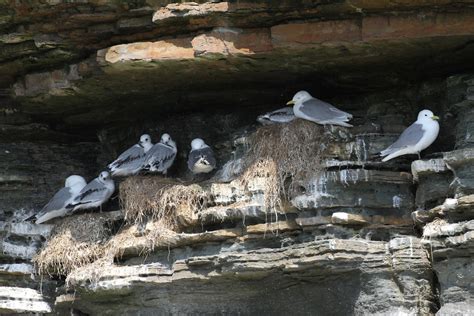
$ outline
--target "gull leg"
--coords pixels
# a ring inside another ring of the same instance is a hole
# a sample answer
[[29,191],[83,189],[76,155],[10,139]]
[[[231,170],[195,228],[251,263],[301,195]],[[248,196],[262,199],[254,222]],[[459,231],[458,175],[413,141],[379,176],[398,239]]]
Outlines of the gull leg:
[[419,160],[421,160],[421,157],[420,152],[417,153],[418,155]]

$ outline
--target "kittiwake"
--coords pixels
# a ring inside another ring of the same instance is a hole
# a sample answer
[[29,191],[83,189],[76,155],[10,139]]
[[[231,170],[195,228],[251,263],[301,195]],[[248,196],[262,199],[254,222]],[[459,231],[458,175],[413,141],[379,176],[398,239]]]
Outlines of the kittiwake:
[[86,186],[86,182],[84,178],[80,176],[76,175],[72,175],[67,178],[65,182],[65,186],[57,192],[49,202],[45,205],[41,211],[25,220],[34,220],[36,224],[40,224],[48,221],[54,218],[66,216],[71,210],[66,208],[67,205],[72,202],[82,189]]
[[103,170],[98,177],[94,179],[85,186],[74,199],[67,207],[75,211],[82,209],[87,209],[94,208],[98,207],[107,202],[115,190],[115,186],[114,182],[111,177],[109,172]]
[[323,125],[329,124],[332,125],[338,125],[348,127],[352,127],[352,125],[345,123],[353,118],[352,114],[347,113],[338,109],[332,105],[323,101],[313,97],[307,91],[300,91],[295,94],[292,100],[287,103],[287,105],[294,105],[293,109],[296,117],[311,121]]
[[268,125],[276,123],[285,123],[293,121],[295,118],[294,112],[292,107],[286,107],[261,115],[257,117],[257,121],[263,125]]
[[139,142],[128,149],[124,152],[114,161],[108,165],[108,167],[112,176],[125,176],[137,174],[142,168],[146,154],[152,147],[151,138],[148,134],[143,134],[140,138]]
[[144,162],[143,169],[148,170],[152,172],[160,172],[166,175],[167,171],[172,165],[177,153],[177,149],[176,144],[171,138],[169,134],[166,133],[162,135],[160,142],[155,144],[147,153],[145,157]]
[[394,143],[384,150],[380,152],[380,156],[383,157],[382,161],[387,161],[402,155],[413,154],[417,154],[420,158],[420,152],[430,146],[434,142],[438,135],[439,131],[439,125],[438,123],[439,117],[434,115],[430,110],[423,110],[419,112],[417,119],[413,124],[403,131],[395,143]]
[[191,150],[188,157],[188,167],[194,174],[207,173],[211,172],[216,166],[216,161],[213,150],[200,138],[197,138],[191,141]]

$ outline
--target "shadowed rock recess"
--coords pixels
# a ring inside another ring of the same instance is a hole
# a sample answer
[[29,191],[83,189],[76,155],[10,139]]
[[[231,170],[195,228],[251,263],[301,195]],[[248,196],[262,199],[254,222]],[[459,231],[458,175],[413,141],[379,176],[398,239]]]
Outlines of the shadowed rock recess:
[[[474,67],[474,1],[425,0],[399,1],[325,0],[209,1],[186,2],[161,0],[0,1],[0,314],[116,315],[261,315],[474,315]],[[177,141],[179,155],[167,179],[152,174],[117,180],[117,191],[102,213],[93,210],[38,226],[22,220],[40,209],[72,173],[91,179],[146,131],[156,143],[164,131]],[[282,107],[302,88],[354,115],[353,128],[325,127],[297,120],[283,127],[261,129],[255,122],[256,115]],[[407,156],[383,163],[373,155],[394,141],[424,107],[440,116],[441,135],[421,157]],[[215,149],[219,170],[198,182],[186,170],[186,157],[194,137],[202,138]]]

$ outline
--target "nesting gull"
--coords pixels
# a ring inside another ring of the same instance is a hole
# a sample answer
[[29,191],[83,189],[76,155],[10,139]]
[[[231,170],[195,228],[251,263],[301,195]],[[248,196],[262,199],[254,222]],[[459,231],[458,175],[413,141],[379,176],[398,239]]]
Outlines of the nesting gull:
[[438,135],[439,131],[439,125],[438,123],[439,117],[434,115],[430,110],[423,110],[419,112],[417,119],[413,124],[403,131],[397,141],[384,150],[380,152],[380,156],[383,157],[382,161],[387,161],[402,155],[413,154],[417,154],[420,158],[420,152],[430,146],[434,142]]
[[142,168],[146,154],[152,147],[151,138],[148,134],[143,134],[140,138],[139,142],[128,149],[124,152],[114,161],[108,165],[110,171],[112,176],[125,176],[137,174]]
[[87,209],[94,208],[98,207],[107,202],[115,190],[115,186],[114,182],[111,177],[109,172],[103,170],[98,177],[94,179],[85,186],[74,199],[67,207],[75,211],[82,209]]
[[167,171],[172,165],[177,154],[177,150],[176,143],[171,139],[170,135],[166,133],[162,135],[160,142],[154,145],[148,152],[145,157],[144,162],[143,169],[146,169],[152,172],[160,172],[166,175]]
[[294,95],[292,100],[287,103],[287,105],[294,105],[294,113],[296,117],[311,121],[325,126],[326,124],[343,126],[348,127],[353,127],[346,122],[352,119],[352,115],[338,109],[332,105],[323,101],[313,97],[307,91],[300,91]]
[[216,166],[216,162],[213,151],[201,138],[195,138],[191,143],[191,150],[188,157],[188,167],[194,174],[207,173],[211,172]]
[[293,121],[295,118],[294,112],[292,107],[285,107],[280,109],[258,116],[257,121],[263,125],[268,125],[276,123],[287,123]]
[[41,211],[25,220],[34,220],[36,224],[40,224],[48,221],[54,218],[66,216],[71,211],[65,207],[74,200],[74,199],[79,193],[86,185],[86,181],[83,177],[76,175],[72,175],[67,178],[65,182],[65,186],[57,192],[49,202],[45,205]]

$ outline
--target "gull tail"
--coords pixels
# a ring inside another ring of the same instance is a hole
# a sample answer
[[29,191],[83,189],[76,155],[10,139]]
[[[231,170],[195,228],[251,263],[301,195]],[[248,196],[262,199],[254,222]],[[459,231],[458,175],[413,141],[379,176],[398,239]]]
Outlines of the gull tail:
[[345,122],[338,122],[333,125],[337,125],[347,127],[352,127],[354,126]]
[[24,221],[31,221],[36,220],[37,214],[35,214],[23,220]]

